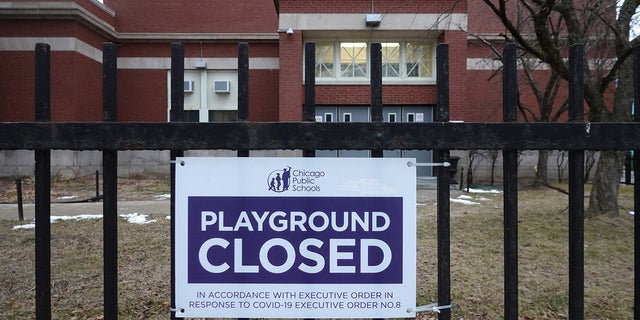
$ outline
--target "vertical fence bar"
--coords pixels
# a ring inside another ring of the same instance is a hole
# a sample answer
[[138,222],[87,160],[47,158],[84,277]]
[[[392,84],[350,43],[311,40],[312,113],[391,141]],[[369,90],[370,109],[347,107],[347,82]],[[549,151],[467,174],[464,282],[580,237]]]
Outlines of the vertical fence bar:
[[[237,120],[245,122],[249,120],[249,46],[247,42],[240,42],[238,45],[238,113]],[[237,157],[249,157],[249,150],[237,150]]]
[[[383,114],[382,110],[383,106],[382,97],[382,54],[381,43],[371,43],[370,53],[371,59],[371,73],[370,78],[371,86],[371,108],[370,112],[371,116],[371,121],[374,123],[379,123],[383,121]],[[371,150],[371,157],[375,158],[379,158],[383,157],[383,150]],[[380,140],[382,137],[378,137]]]
[[21,178],[17,178],[15,182],[16,184],[17,206],[18,204],[18,217],[19,221],[24,221],[24,211],[23,202],[22,183]]
[[[450,273],[450,176],[448,167],[437,167],[437,215],[438,281],[438,306],[446,306],[451,304]],[[436,59],[437,75],[437,91],[436,122],[449,122],[449,53],[447,44],[439,44],[437,47]],[[449,162],[450,150],[436,150],[437,162]],[[451,308],[446,309],[442,309],[438,316],[438,320],[447,320],[451,319]]]
[[[104,277],[104,319],[118,319],[118,247],[117,224],[117,150],[102,150],[103,166],[103,243]],[[103,122],[117,122],[117,58],[116,45],[112,43],[103,43],[103,50]]]
[[[305,97],[303,109],[303,122],[315,122],[316,95],[315,88],[315,43],[311,42],[307,42],[305,45]],[[305,149],[303,152],[303,157],[315,157],[315,150],[309,150]]]
[[[238,45],[238,115],[237,120],[247,122],[249,117],[249,47],[247,42],[240,42]],[[249,157],[249,150],[237,150],[237,157]],[[240,318],[237,320],[248,320],[248,318]]]
[[[35,218],[36,222],[35,233],[35,267],[36,319],[51,319],[51,258],[50,241],[51,237],[50,228],[50,164],[50,150],[35,150]],[[50,105],[50,48],[49,44],[37,43],[35,49],[35,122],[47,122],[51,120]]]
[[[504,194],[503,198],[504,208],[504,319],[518,320],[518,221],[518,178],[517,174],[518,160],[518,150],[503,150],[503,160]],[[517,122],[517,117],[518,89],[517,78],[517,67],[516,63],[517,53],[515,44],[506,44],[504,49],[503,60],[503,122]]]
[[[171,46],[171,101],[170,122],[178,122],[184,120],[184,88],[183,84],[184,80],[184,47],[182,43],[172,43]],[[175,181],[176,175],[175,168],[176,164],[175,161],[177,157],[181,157],[185,154],[183,150],[171,150],[170,153],[171,162],[170,167],[171,190],[170,213],[171,225],[170,229],[171,247],[171,308],[170,315],[171,319],[175,319],[176,310],[175,291],[175,199],[176,194]]]
[[[569,319],[579,320],[584,318],[584,150],[577,151],[569,151],[569,249]],[[569,81],[569,122],[584,122],[584,89],[583,85],[584,75],[584,47],[581,43],[570,46],[569,59],[570,76]]]
[[95,197],[96,201],[98,201],[100,196],[100,191],[99,174],[99,170],[96,170],[95,175]]
[[[634,150],[633,153],[634,190],[634,320],[640,320],[640,150]],[[640,113],[635,105],[635,103],[640,103],[640,46],[636,46],[634,49],[634,122],[640,122]]]

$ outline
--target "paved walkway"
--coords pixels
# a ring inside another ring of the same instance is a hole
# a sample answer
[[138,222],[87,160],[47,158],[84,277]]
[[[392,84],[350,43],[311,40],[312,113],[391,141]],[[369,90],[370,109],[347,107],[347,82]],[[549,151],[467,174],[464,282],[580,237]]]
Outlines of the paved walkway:
[[[157,200],[155,201],[126,201],[118,203],[118,210],[119,214],[125,214],[136,213],[152,215],[170,215],[170,200]],[[102,214],[103,202],[92,202],[88,203],[51,203],[51,215],[56,216],[72,216],[84,214]],[[0,204],[0,219],[5,220],[18,220],[18,208],[17,204]],[[34,219],[35,204],[24,204],[24,217],[26,221]]]
[[[151,215],[170,215],[170,200],[154,200],[150,201],[122,201],[118,203],[118,214],[128,214],[135,213]],[[85,202],[81,203],[51,203],[51,216],[72,216],[84,214],[102,214],[103,202]],[[17,204],[0,204],[0,220],[18,220],[18,208]],[[435,202],[436,195],[435,190],[426,190],[422,189],[417,191],[417,203]],[[25,221],[34,220],[35,204],[24,204],[23,208],[24,212]],[[452,191],[452,195],[460,193],[455,187]]]

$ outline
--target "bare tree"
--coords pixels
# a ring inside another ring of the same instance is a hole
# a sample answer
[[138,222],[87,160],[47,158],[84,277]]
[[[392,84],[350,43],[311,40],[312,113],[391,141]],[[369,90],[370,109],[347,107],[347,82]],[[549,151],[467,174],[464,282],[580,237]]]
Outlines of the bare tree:
[[[586,54],[590,62],[584,65],[584,93],[590,121],[628,121],[633,94],[632,59],[627,59],[630,55],[632,46],[638,39],[629,40],[633,14],[640,5],[640,0],[624,0],[616,18],[616,3],[612,1],[588,0],[577,2],[570,0],[518,0],[514,1],[500,0],[482,0],[498,18],[507,30],[506,37],[518,44],[519,48],[548,65],[553,72],[563,79],[568,80],[569,70],[564,54],[570,45],[580,43],[584,44]],[[618,214],[618,190],[623,158],[619,151],[602,152],[596,168],[587,216],[607,213]],[[616,79],[613,110],[607,110],[605,96],[612,87]],[[617,58],[613,65],[607,64],[611,57]],[[531,21],[529,25],[522,25],[523,20]]]

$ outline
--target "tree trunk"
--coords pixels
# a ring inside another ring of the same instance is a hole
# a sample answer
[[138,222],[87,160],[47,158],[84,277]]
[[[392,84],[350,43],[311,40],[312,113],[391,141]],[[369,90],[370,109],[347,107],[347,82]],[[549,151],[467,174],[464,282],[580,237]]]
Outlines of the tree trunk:
[[592,189],[589,201],[589,205],[585,215],[587,218],[602,214],[618,215],[618,192],[619,182],[621,178],[624,158],[624,153],[619,151],[602,151],[594,175],[594,181],[592,185]]
[[549,150],[538,150],[538,159],[535,174],[535,179],[532,187],[545,187],[548,183],[548,160]]

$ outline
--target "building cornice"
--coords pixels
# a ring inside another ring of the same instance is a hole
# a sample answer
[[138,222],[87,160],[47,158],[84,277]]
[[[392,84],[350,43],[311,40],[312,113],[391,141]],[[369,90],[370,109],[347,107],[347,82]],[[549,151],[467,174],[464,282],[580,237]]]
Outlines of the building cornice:
[[[106,35],[113,37],[117,37],[117,33],[113,25],[95,15],[85,8],[74,2],[33,2],[11,1],[0,1],[0,19],[15,18],[29,19],[35,18],[70,19],[77,19],[89,25]],[[92,1],[96,6],[111,16],[115,18],[115,12],[96,1]]]
[[[279,36],[276,32],[270,33],[121,33],[116,31],[114,26],[108,22],[100,18],[85,8],[73,2],[44,2],[0,1],[0,19],[30,19],[39,18],[62,19],[72,19],[81,21],[111,39],[109,40],[120,42],[155,42],[178,41],[190,42],[191,41],[278,41]],[[111,16],[115,17],[115,12],[97,1],[91,0],[98,7]]]
[[409,14],[383,14],[381,17],[381,24],[377,27],[367,27],[365,21],[366,13],[359,14],[325,13],[285,13],[279,14],[279,30],[287,30],[291,28],[294,30],[359,30],[402,31],[449,30],[467,30],[467,14],[463,13],[441,14],[431,13]]

